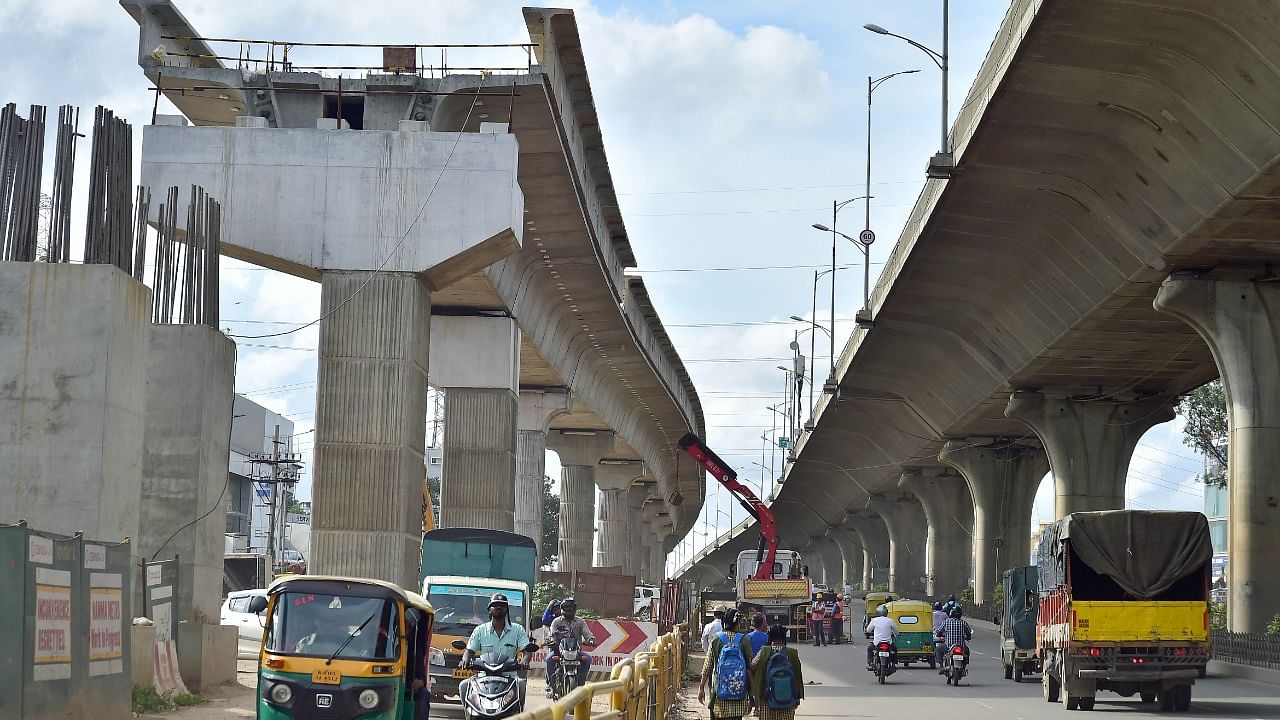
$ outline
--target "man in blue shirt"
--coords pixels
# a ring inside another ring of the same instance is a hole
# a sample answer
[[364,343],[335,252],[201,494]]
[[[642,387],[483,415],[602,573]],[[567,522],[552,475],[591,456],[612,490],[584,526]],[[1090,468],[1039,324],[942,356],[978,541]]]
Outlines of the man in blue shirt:
[[756,656],[764,645],[768,644],[768,636],[766,619],[764,613],[758,613],[753,616],[752,620],[753,630],[747,636],[751,646],[752,658]]
[[[469,639],[466,650],[460,662],[460,667],[466,667],[474,656],[492,652],[496,652],[514,659],[518,652],[530,643],[528,634],[522,626],[508,621],[509,606],[507,597],[500,593],[494,593],[488,606],[490,621],[476,627]],[[523,667],[527,670],[531,657],[528,653],[521,661]]]

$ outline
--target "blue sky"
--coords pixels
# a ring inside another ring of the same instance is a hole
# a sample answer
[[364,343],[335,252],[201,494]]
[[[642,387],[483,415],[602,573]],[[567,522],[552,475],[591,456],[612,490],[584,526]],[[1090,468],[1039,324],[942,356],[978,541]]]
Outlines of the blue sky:
[[[576,10],[612,173],[640,272],[702,396],[711,447],[755,479],[763,431],[772,425],[767,405],[781,400],[781,365],[799,325],[786,318],[811,313],[814,270],[830,263],[830,236],[809,228],[814,221],[830,224],[830,204],[864,194],[867,78],[913,68],[922,72],[892,79],[875,92],[872,173],[873,283],[923,182],[924,163],[939,145],[940,72],[924,54],[905,43],[861,29],[869,21],[941,50],[941,1],[817,1],[623,2],[559,2]],[[0,62],[7,70],[4,102],[80,105],[83,113],[102,102],[140,126],[149,117],[152,99],[135,61],[137,34],[133,20],[112,1],[62,0],[58,3],[0,0]],[[519,1],[385,0],[373,12],[370,5],[329,0],[199,1],[178,4],[203,34],[311,41],[408,42],[526,42]],[[297,420],[298,447],[309,452],[314,408],[316,334],[313,328],[278,339],[241,341],[236,389]],[[225,260],[222,314],[233,333],[254,334],[312,320],[319,314],[317,285]],[[1128,488],[1135,507],[1199,508],[1198,455],[1181,445],[1178,421],[1148,432],[1135,459]],[[951,113],[956,113],[1008,7],[1002,0],[956,0],[951,6]],[[837,347],[842,346],[861,298],[861,255],[848,245],[841,247],[836,283]],[[838,227],[851,234],[862,227],[861,202],[841,212]],[[829,313],[829,276],[819,286],[818,319],[824,323]],[[1046,481],[1036,507],[1037,519],[1053,515]],[[818,342],[817,375],[825,374],[829,355]],[[747,266],[789,269],[706,271]],[[754,323],[719,327],[687,327],[707,323]],[[548,472],[557,473],[555,455],[549,455]]]

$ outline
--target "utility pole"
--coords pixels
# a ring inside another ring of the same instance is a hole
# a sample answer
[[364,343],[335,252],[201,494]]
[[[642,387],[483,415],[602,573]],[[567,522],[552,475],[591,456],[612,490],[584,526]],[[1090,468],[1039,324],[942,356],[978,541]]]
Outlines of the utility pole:
[[280,438],[280,425],[276,423],[272,439],[272,450],[270,454],[258,453],[250,453],[250,462],[256,465],[265,464],[270,466],[271,472],[270,477],[260,477],[259,482],[269,482],[268,511],[267,555],[274,573],[277,545],[283,545],[287,523],[287,502],[282,513],[280,506],[289,493],[281,491],[280,486],[284,484],[292,485],[298,481],[298,472],[301,467],[300,456],[290,452],[281,452],[281,447],[287,443]]

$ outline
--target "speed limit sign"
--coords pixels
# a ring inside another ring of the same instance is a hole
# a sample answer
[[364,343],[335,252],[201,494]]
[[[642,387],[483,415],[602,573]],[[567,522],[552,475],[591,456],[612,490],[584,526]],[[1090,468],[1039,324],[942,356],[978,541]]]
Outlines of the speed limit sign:
[[875,239],[875,233],[869,229],[865,229],[859,233],[859,241],[865,245],[869,245],[873,243]]

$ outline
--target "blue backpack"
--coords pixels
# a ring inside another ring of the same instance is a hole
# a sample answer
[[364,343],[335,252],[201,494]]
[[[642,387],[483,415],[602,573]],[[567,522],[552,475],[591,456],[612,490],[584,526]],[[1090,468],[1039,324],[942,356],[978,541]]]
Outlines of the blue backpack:
[[798,696],[795,672],[789,659],[787,649],[777,650],[772,651],[766,665],[765,676],[765,694],[768,707],[775,710],[790,710],[796,708],[798,704]]
[[735,632],[731,639],[726,633],[722,632],[717,635],[723,644],[715,666],[715,695],[717,699],[729,701],[745,700],[747,695],[747,667]]

